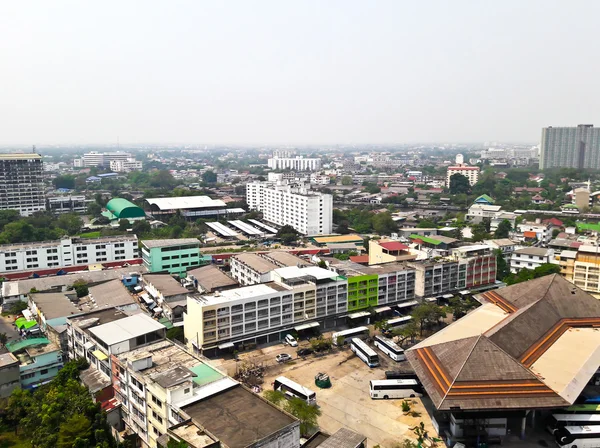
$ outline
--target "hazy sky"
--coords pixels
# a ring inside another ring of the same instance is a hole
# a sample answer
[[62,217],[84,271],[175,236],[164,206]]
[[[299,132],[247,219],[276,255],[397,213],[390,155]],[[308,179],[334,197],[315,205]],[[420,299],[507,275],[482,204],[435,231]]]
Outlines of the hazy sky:
[[4,1],[0,2],[0,144],[91,143],[138,142],[243,143],[341,143],[464,142],[492,140],[538,142],[542,125],[600,124],[600,1],[474,1],[281,0],[201,1]]

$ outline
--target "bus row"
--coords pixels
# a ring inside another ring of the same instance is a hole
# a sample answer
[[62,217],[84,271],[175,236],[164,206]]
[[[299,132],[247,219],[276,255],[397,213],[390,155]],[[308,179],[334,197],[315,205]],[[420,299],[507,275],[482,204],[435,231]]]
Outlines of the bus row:
[[[369,384],[369,391],[372,399],[387,399],[417,397],[422,397],[422,388],[416,379],[394,379],[392,380],[371,380]],[[316,393],[309,389],[285,377],[281,376],[276,378],[273,384],[274,390],[282,392],[287,399],[298,398],[306,402],[310,405],[316,405]]]

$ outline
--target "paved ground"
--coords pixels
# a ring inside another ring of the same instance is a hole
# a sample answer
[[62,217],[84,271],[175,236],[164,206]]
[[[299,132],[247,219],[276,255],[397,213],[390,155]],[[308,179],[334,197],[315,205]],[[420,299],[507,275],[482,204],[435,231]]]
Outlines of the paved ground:
[[[342,427],[352,428],[368,437],[368,447],[371,448],[378,444],[383,448],[390,447],[405,437],[413,438],[411,428],[423,421],[431,435],[436,435],[429,416],[420,398],[410,399],[413,410],[420,413],[420,417],[411,417],[403,414],[401,408],[401,400],[371,400],[369,393],[369,380],[374,379],[385,379],[385,371],[398,364],[381,354],[382,366],[371,369],[348,349],[320,357],[310,356],[305,359],[297,359],[296,349],[282,344],[275,344],[252,351],[240,354],[240,361],[229,359],[213,360],[214,364],[231,375],[235,374],[236,365],[245,362],[251,362],[265,366],[267,370],[263,386],[265,390],[272,388],[272,383],[277,376],[283,375],[317,392],[317,401],[322,413],[318,424],[324,431],[332,433]],[[333,388],[321,390],[314,383],[314,376],[321,371],[330,375]],[[274,359],[278,353],[288,353],[295,358],[293,362],[278,366]]]

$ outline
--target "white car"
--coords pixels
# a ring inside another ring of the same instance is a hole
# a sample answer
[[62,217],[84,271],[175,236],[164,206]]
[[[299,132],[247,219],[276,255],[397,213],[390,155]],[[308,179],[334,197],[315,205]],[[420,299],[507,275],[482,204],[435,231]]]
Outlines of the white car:
[[282,354],[278,354],[276,357],[276,361],[279,363],[282,363],[287,362],[292,360],[292,358],[289,354],[283,353]]
[[284,339],[284,342],[292,347],[294,347],[298,346],[298,342],[296,340],[292,335],[288,334],[287,334]]

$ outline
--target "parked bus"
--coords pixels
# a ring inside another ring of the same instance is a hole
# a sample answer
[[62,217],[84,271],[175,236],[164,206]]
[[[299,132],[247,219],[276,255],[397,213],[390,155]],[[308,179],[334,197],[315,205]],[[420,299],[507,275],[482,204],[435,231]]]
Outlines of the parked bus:
[[387,379],[413,379],[417,381],[419,383],[418,377],[416,373],[412,373],[397,371],[385,371],[386,380]]
[[275,379],[274,384],[274,390],[282,392],[288,398],[299,398],[305,401],[311,405],[316,405],[316,393],[309,389],[285,377],[281,376]]
[[343,345],[347,344],[353,338],[357,338],[364,339],[368,338],[369,334],[369,329],[365,326],[345,330],[332,334],[332,343],[335,345]]
[[370,395],[372,399],[404,398],[415,397],[422,397],[422,388],[416,380],[412,379],[401,379],[395,380],[370,380]]
[[405,361],[406,357],[403,349],[398,346],[393,340],[377,335],[374,339],[374,345],[380,349],[384,353],[389,357],[395,361]]
[[556,443],[563,448],[595,448],[600,447],[600,425],[595,425],[593,426],[568,426],[558,429],[555,433]]
[[580,413],[587,414],[600,413],[600,405],[596,404],[575,404],[564,409],[563,413]]
[[407,324],[411,322],[412,320],[412,316],[408,315],[410,316],[403,316],[391,319],[387,321],[389,328],[397,328]]
[[370,367],[375,367],[379,366],[379,358],[377,353],[362,340],[358,338],[352,338],[350,346],[352,351]]
[[547,427],[548,431],[553,434],[559,429],[568,426],[600,425],[600,414],[553,414],[548,418]]

